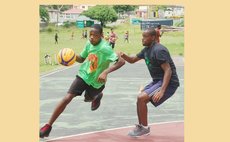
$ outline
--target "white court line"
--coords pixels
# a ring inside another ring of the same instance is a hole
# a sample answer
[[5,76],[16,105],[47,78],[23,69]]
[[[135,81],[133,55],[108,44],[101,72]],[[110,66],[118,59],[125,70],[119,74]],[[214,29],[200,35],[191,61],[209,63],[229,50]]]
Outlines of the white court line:
[[73,65],[68,67],[64,67],[63,69],[57,70],[47,74],[39,76],[41,77],[39,78],[43,78],[56,73],[69,69],[79,65],[80,64],[75,64],[77,65]]
[[[55,140],[58,140],[66,138],[74,137],[81,136],[85,135],[98,133],[101,132],[109,131],[121,129],[133,127],[135,126],[127,126],[125,127],[121,127],[117,128],[107,129],[99,131],[95,131],[86,133],[79,134],[66,136],[56,138],[48,140],[47,141],[47,142]],[[158,125],[172,123],[176,123],[185,122],[182,120],[178,120],[180,121],[172,121],[166,122],[152,123],[148,125]]]

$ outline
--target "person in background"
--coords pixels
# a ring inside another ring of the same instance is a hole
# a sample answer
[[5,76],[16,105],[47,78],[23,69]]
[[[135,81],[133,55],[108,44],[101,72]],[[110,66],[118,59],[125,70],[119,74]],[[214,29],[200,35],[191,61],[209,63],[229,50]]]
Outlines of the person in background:
[[160,39],[162,36],[164,32],[161,32],[161,25],[157,25],[157,28],[155,29],[156,31],[156,42],[160,43]]
[[72,32],[71,37],[72,41],[74,37],[74,32]]
[[114,31],[113,30],[112,28],[111,31],[109,39],[109,43],[111,46],[113,50],[115,47],[115,43],[118,38]]
[[58,34],[56,32],[55,37],[55,44],[58,44]]
[[130,43],[129,42],[129,32],[127,30],[124,35],[124,42]]
[[88,35],[87,30],[85,30],[84,33],[84,38],[87,39]]

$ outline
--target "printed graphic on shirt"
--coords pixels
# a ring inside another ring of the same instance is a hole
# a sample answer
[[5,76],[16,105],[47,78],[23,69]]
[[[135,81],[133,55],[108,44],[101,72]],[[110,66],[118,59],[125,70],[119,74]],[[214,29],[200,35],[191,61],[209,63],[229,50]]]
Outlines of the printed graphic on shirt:
[[150,63],[150,59],[146,57],[145,56],[145,61],[147,66],[149,67],[151,64]]
[[147,57],[145,57],[145,62],[148,68],[151,69],[153,65],[152,64],[149,58]]
[[89,54],[88,59],[90,62],[89,74],[90,73],[91,73],[95,71],[96,71],[96,70],[98,66],[98,56],[97,58],[96,54]]

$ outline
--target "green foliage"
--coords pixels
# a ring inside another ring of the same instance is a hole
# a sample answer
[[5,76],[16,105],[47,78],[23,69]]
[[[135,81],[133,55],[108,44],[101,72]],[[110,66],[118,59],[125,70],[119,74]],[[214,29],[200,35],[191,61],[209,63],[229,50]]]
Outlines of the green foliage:
[[107,22],[114,22],[118,19],[117,12],[116,14],[115,10],[108,6],[102,5],[99,5],[95,6],[86,11],[85,11],[81,14],[91,18],[92,19],[100,21],[102,26],[104,27],[105,26]]
[[73,5],[63,5],[62,9],[61,10],[61,11],[65,11],[70,9],[72,6]]
[[184,27],[184,20],[181,21],[176,23],[175,22],[175,26],[180,27]]
[[48,5],[48,8],[51,9],[63,11],[70,9],[72,6],[70,5]]
[[65,28],[69,28],[71,25],[72,24],[68,21],[63,23]]
[[47,33],[48,32],[50,33],[54,31],[54,28],[49,26],[47,29]]
[[69,28],[75,26],[75,22],[65,21],[67,22],[63,22],[63,26],[66,28]]
[[41,20],[44,22],[48,23],[50,19],[48,12],[49,11],[45,8],[46,7],[41,5],[39,8],[40,16]]
[[130,11],[134,11],[137,7],[138,6],[124,5],[114,5],[113,8],[117,13],[124,13]]
[[167,8],[167,6],[165,5],[161,5],[157,6],[159,11],[161,9],[165,11]]

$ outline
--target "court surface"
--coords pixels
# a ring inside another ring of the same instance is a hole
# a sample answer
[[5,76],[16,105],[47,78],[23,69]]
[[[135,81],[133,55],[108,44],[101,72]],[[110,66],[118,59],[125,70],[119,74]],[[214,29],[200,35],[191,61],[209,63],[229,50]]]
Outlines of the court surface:
[[[183,122],[184,118],[184,64],[183,57],[173,57],[174,62],[176,65],[177,71],[180,81],[180,86],[174,95],[168,100],[160,106],[156,108],[150,103],[148,105],[148,121],[151,127],[151,133],[149,136],[138,138],[131,138],[127,136],[128,131],[132,129],[137,122],[136,107],[136,99],[140,86],[145,86],[151,79],[144,61],[142,61],[132,64],[127,63],[120,69],[108,75],[108,78],[100,108],[95,111],[91,111],[90,106],[92,105],[83,101],[84,97],[78,97],[74,98],[54,124],[49,137],[44,139],[40,139],[40,141],[50,141],[59,142],[63,141],[74,142],[82,142],[86,141],[101,142],[142,141],[149,142],[147,141],[156,142],[182,142],[184,139],[184,126]],[[63,98],[76,75],[79,68],[79,64],[75,64],[74,66],[70,67],[40,76],[40,127],[46,123],[58,102]]]

